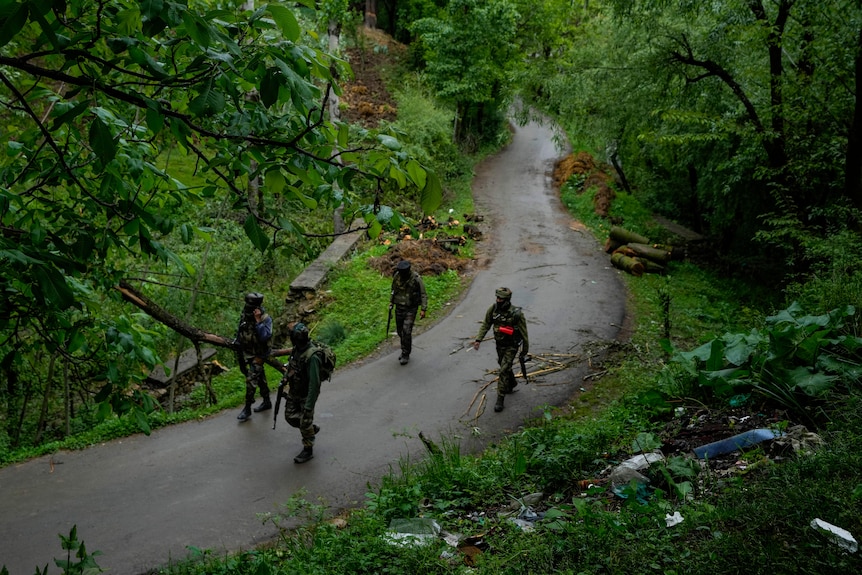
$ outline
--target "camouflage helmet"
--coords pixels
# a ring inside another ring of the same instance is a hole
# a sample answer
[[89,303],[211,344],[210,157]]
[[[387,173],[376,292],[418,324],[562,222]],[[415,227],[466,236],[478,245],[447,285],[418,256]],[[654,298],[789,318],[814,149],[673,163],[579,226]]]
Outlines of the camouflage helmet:
[[256,292],[250,292],[245,295],[245,307],[248,309],[252,309],[261,307],[263,302],[264,298],[263,294]]
[[506,287],[499,287],[495,292],[496,298],[507,299],[511,299],[512,295],[512,291]]
[[292,345],[296,348],[304,348],[309,342],[309,331],[306,325],[301,322],[297,322],[290,331],[290,338]]

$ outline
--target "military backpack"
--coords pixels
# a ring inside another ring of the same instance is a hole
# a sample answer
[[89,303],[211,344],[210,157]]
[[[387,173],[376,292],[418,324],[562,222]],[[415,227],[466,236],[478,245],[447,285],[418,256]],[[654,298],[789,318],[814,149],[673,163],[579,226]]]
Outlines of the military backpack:
[[321,364],[320,367],[320,381],[325,381],[330,379],[336,365],[336,355],[329,345],[320,341],[312,340],[308,348],[302,354],[301,358],[304,364],[316,353],[320,353]]

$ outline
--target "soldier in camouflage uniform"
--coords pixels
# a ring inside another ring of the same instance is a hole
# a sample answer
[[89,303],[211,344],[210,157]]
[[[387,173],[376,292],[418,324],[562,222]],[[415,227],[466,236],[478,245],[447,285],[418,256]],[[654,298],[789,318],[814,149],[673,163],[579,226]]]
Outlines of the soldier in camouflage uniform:
[[526,321],[520,308],[511,305],[512,291],[504,286],[496,290],[496,302],[487,311],[483,322],[473,344],[474,349],[478,350],[483,339],[489,329],[493,328],[499,367],[499,372],[496,401],[494,411],[499,412],[504,409],[504,396],[513,392],[517,383],[512,367],[520,346],[520,357],[526,357],[529,349],[529,342]]
[[290,426],[300,429],[303,449],[293,460],[298,464],[304,463],[313,458],[313,449],[315,437],[321,428],[313,423],[314,410],[321,388],[321,373],[322,359],[316,347],[311,344],[309,330],[305,324],[297,323],[290,331],[292,353],[286,368],[285,377],[288,383],[287,390],[283,396],[286,400],[285,419]]
[[395,307],[396,327],[401,342],[401,354],[398,361],[402,365],[407,364],[412,350],[412,332],[417,313],[424,319],[427,311],[427,295],[423,281],[419,273],[412,271],[410,261],[403,260],[397,265],[392,282],[389,309]]
[[262,400],[260,405],[254,408],[254,412],[259,412],[271,409],[272,405],[264,368],[264,364],[271,351],[272,325],[272,318],[264,311],[263,304],[264,295],[256,292],[246,294],[244,307],[237,330],[236,341],[239,346],[237,357],[241,370],[246,379],[246,387],[245,406],[237,417],[241,422],[250,419],[252,412],[251,406],[254,401],[256,391],[259,387]]

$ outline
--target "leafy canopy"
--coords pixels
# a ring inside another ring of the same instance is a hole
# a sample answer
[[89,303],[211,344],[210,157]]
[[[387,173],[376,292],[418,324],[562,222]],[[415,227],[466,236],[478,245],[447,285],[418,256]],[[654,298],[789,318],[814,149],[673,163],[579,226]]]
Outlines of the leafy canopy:
[[[207,231],[195,227],[193,207],[211,199],[228,201],[252,245],[262,251],[278,247],[279,235],[304,233],[286,206],[324,210],[344,206],[345,220],[379,231],[388,221],[378,199],[382,189],[419,188],[422,207],[429,213],[440,203],[441,191],[437,177],[407,155],[393,135],[354,128],[329,119],[327,104],[339,90],[335,79],[348,65],[319,48],[316,33],[304,31],[301,21],[313,21],[314,2],[264,4],[250,12],[238,1],[217,3],[157,0],[0,0],[0,111],[4,128],[0,158],[0,284],[4,295],[0,317],[0,361],[4,370],[15,371],[25,350],[44,348],[74,361],[114,346],[119,357],[143,344],[134,322],[97,321],[99,300],[123,278],[122,261],[142,256],[176,264],[186,274],[195,271],[166,247],[165,238],[174,233],[187,243]],[[175,146],[194,158],[206,184],[193,187],[160,166],[159,157]],[[100,377],[119,384],[126,376],[109,361]],[[143,351],[133,358],[151,366],[157,358]]]

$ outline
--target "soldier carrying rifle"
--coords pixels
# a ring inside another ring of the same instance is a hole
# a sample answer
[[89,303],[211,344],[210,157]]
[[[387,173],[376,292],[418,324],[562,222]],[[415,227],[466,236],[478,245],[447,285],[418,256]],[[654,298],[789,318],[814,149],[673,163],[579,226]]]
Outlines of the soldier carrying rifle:
[[264,368],[264,364],[271,351],[272,325],[272,318],[264,311],[263,304],[264,297],[261,293],[253,292],[245,295],[245,304],[240,318],[235,341],[237,348],[237,361],[246,381],[245,407],[237,417],[240,421],[246,421],[250,419],[252,414],[252,406],[256,392],[259,388],[262,401],[258,406],[254,408],[254,412],[266,411],[272,407],[269,389]]
[[473,344],[473,348],[478,350],[483,339],[488,330],[493,328],[499,367],[497,395],[494,411],[501,412],[504,408],[505,395],[512,393],[517,385],[517,381],[512,368],[516,354],[520,347],[520,361],[523,373],[526,378],[525,362],[529,349],[529,341],[526,321],[520,307],[511,306],[512,291],[508,288],[502,287],[495,290],[496,302],[488,308],[483,322]]
[[293,460],[298,464],[304,463],[313,458],[313,449],[316,434],[320,431],[320,427],[313,423],[314,410],[320,391],[322,381],[329,378],[334,364],[334,355],[331,366],[327,360],[327,354],[332,352],[321,343],[311,340],[307,325],[297,322],[290,330],[290,337],[292,348],[289,361],[285,366],[283,377],[278,389],[273,427],[274,429],[282,399],[286,400],[285,419],[290,426],[300,429],[303,449]]

